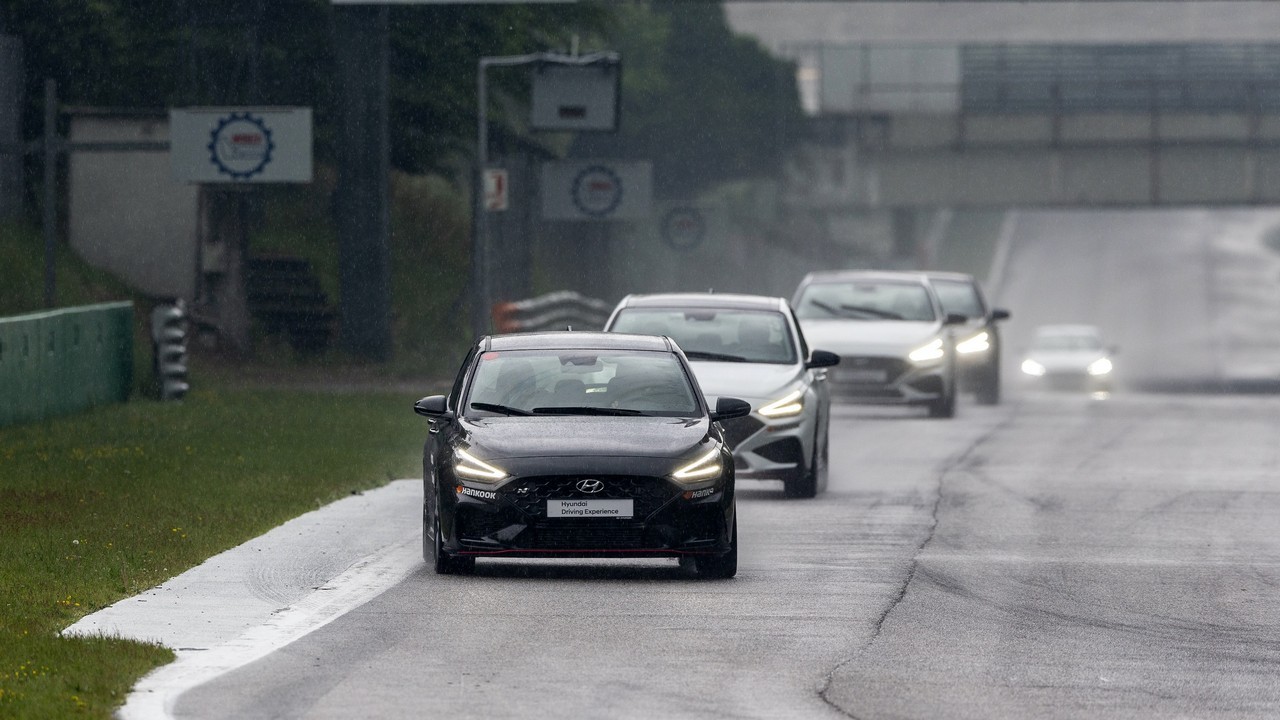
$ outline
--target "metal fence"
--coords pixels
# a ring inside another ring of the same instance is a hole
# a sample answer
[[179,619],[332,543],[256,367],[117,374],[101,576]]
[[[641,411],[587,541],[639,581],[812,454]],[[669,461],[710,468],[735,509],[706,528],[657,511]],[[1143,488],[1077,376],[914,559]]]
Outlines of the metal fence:
[[0,319],[0,427],[74,413],[94,406],[127,401],[133,385],[133,306],[129,301],[61,309]]

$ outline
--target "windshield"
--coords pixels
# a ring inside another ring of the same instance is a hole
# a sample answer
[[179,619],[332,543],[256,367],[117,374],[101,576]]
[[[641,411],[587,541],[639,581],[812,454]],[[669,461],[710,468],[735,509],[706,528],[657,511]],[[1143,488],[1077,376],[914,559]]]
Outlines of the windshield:
[[969,318],[981,317],[986,314],[976,288],[969,282],[950,280],[941,280],[933,279],[932,283],[945,313],[951,313],[963,315]]
[[610,329],[614,331],[667,336],[674,340],[691,360],[717,360],[759,363],[794,364],[798,358],[793,337],[785,317],[781,313],[744,310],[702,309],[694,310],[630,308],[621,311]]
[[483,353],[479,356],[469,394],[463,409],[465,415],[474,417],[506,415],[646,415],[687,417],[700,415],[701,411],[692,386],[677,357],[667,352],[578,350],[523,350]]
[[1090,334],[1076,333],[1072,334],[1049,334],[1039,335],[1033,340],[1032,349],[1046,351],[1092,351],[1101,350],[1103,346],[1100,338],[1096,335]]
[[812,283],[804,288],[796,312],[799,319],[825,319],[838,318],[864,320],[934,321],[936,316],[926,288],[917,283],[894,281],[846,281]]

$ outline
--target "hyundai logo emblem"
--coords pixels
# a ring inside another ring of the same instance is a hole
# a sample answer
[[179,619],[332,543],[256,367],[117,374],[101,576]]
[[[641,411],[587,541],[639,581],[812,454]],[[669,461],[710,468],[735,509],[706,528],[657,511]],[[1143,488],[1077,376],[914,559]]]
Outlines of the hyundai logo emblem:
[[598,479],[581,479],[576,484],[576,488],[581,492],[589,494],[598,493],[604,489],[604,483]]

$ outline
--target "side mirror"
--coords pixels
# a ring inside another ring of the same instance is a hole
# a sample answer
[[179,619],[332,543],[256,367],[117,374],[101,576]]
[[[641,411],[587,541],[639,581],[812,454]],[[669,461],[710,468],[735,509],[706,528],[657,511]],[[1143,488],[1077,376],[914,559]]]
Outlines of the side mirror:
[[840,356],[832,352],[821,350],[813,350],[810,355],[809,359],[806,363],[806,368],[812,369],[829,367],[838,365],[840,361]]
[[968,321],[968,317],[962,314],[954,313],[947,313],[943,323],[944,326],[950,326],[966,324]]
[[993,321],[1001,321],[1011,318],[1011,313],[1009,310],[1001,308],[997,308],[992,311],[991,317]]
[[414,413],[427,417],[441,417],[447,413],[447,398],[443,395],[435,395],[422,398],[415,403],[414,408]]
[[752,408],[749,403],[741,399],[725,397],[720,397],[717,401],[715,409],[710,415],[712,421],[716,421],[746,416],[750,413]]

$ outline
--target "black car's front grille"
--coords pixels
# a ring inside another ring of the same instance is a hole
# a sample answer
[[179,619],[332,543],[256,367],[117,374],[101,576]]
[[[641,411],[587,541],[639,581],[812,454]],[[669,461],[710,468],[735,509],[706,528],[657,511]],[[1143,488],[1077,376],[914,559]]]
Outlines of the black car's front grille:
[[761,429],[765,424],[752,416],[748,415],[740,417],[722,420],[720,422],[727,443],[731,449],[736,448],[741,443]]
[[[511,499],[523,512],[535,517],[545,517],[547,499],[558,499],[633,500],[633,515],[636,520],[643,520],[681,492],[679,488],[662,478],[645,476],[577,475],[571,476],[546,476],[523,478],[503,488],[503,494]],[[603,487],[598,493],[587,493],[578,489],[577,484],[584,479],[598,479]]]

